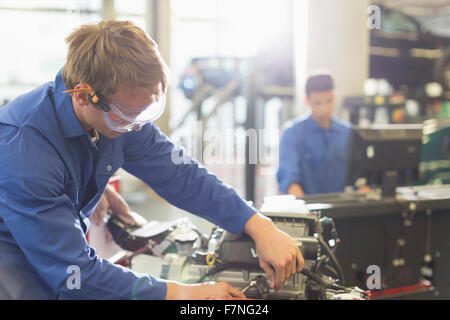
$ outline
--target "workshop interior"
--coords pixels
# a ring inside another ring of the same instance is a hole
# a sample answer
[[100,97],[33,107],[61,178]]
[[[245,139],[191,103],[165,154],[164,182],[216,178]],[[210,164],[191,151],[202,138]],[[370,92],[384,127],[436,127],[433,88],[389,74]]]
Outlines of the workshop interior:
[[[100,257],[138,272],[185,283],[224,281],[243,291],[248,299],[269,300],[445,300],[450,299],[450,17],[450,1],[446,0],[158,0],[69,0],[23,1],[1,0],[0,5],[0,37],[5,47],[0,52],[0,109],[22,94],[54,78],[66,59],[65,37],[79,25],[113,19],[132,21],[152,37],[169,69],[169,82],[164,113],[154,122],[164,134],[230,187],[295,240],[305,260],[303,271],[294,275],[277,291],[271,288],[267,274],[261,269],[253,240],[245,235],[237,235],[168,203],[146,184],[121,168],[108,181],[134,211],[148,220],[142,228],[127,224],[112,212],[106,213],[101,224],[91,223],[86,238]],[[338,191],[297,196],[280,191],[277,173],[281,160],[280,143],[286,125],[309,114],[305,85],[308,75],[317,70],[326,70],[334,79],[335,102],[332,117],[349,125],[348,149],[345,153],[345,188]]]

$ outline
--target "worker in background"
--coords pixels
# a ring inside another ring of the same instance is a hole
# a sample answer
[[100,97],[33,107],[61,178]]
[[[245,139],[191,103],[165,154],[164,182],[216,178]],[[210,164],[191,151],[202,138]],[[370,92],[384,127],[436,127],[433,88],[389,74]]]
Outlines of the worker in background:
[[279,151],[279,165],[277,176],[280,191],[298,197],[313,194],[339,192],[344,191],[348,141],[351,125],[333,118],[332,114],[335,103],[335,96],[333,79],[327,71],[317,71],[309,76],[306,83],[306,104],[311,108],[311,112],[306,116],[292,121],[286,125],[282,135]]
[[[54,80],[19,97],[0,109],[0,299],[193,299],[245,297],[240,291],[225,282],[188,285],[133,271],[98,257],[96,250],[88,245],[85,236],[89,227],[89,217],[97,205],[112,174],[121,167],[142,180],[173,205],[204,218],[236,234],[246,233],[254,240],[261,267],[267,272],[275,291],[292,275],[302,270],[304,261],[296,243],[285,233],[276,228],[272,221],[259,213],[232,189],[176,147],[152,122],[163,113],[167,86],[167,69],[153,40],[142,30],[129,21],[106,21],[82,26],[69,35],[67,61]],[[171,158],[174,150],[182,157],[191,161],[176,162]]]

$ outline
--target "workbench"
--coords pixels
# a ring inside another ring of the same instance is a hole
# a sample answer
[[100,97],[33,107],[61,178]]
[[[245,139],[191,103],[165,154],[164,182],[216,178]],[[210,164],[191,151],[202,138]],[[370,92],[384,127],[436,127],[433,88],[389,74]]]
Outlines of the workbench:
[[[307,196],[303,198],[310,211],[320,212],[321,216],[325,216],[333,219],[341,241],[338,246],[337,257],[341,264],[344,272],[346,286],[356,285],[363,289],[367,290],[367,280],[370,275],[367,268],[372,265],[380,266],[382,289],[393,289],[391,298],[420,299],[450,299],[450,194],[435,187],[430,187],[432,195],[434,189],[440,193],[436,196],[418,196],[413,193],[404,198],[400,193],[396,198],[368,199],[365,195],[342,193]],[[432,284],[432,290],[412,290],[405,292],[404,288],[409,288],[418,284],[424,275]],[[433,276],[428,275],[429,270],[433,270]],[[424,262],[426,254],[430,261]]]

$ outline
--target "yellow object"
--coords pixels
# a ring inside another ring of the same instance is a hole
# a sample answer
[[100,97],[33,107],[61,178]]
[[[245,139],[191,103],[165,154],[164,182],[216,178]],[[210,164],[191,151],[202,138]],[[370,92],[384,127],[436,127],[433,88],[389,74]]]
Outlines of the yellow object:
[[405,119],[405,111],[401,109],[395,109],[392,114],[392,119],[394,123],[404,123]]
[[215,263],[216,257],[216,255],[214,254],[207,254],[206,257],[206,262],[208,266],[213,267]]
[[376,105],[383,105],[385,102],[385,98],[382,96],[379,95],[375,97],[374,101]]

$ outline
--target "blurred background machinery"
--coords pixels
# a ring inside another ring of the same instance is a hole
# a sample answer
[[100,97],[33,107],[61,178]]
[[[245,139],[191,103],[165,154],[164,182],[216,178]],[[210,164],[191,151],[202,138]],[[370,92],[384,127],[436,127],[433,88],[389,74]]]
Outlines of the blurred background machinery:
[[435,185],[450,184],[450,120],[439,120],[431,119],[424,122],[424,132],[421,168],[422,184],[430,184]]

